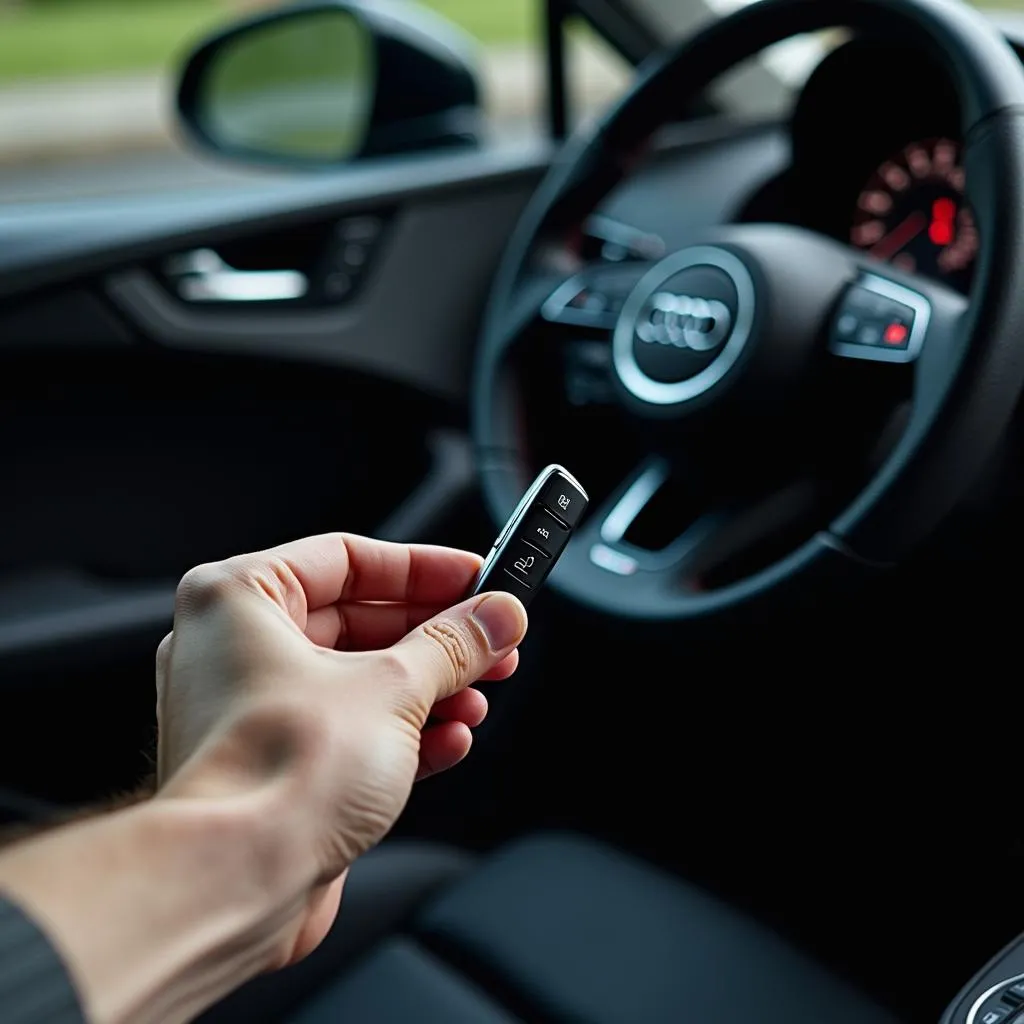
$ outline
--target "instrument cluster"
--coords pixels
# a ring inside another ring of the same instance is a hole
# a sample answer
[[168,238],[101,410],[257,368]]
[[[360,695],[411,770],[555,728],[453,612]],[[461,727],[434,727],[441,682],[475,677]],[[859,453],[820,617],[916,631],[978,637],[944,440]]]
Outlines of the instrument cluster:
[[741,219],[780,219],[816,230],[861,249],[881,262],[944,282],[966,293],[969,288],[979,246],[978,229],[965,194],[966,178],[962,162],[958,102],[946,71],[919,50],[892,40],[853,38],[828,55],[811,76],[798,99],[791,121],[792,163],[786,174],[754,198]]

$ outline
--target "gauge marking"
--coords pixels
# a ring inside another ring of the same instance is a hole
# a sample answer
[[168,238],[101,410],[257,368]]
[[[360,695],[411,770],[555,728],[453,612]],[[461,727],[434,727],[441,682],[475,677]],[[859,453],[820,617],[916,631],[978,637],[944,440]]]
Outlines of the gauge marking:
[[911,180],[907,170],[892,162],[883,165],[879,172],[879,176],[892,192],[899,193],[904,191],[911,185]]
[[875,215],[885,215],[892,209],[893,199],[888,192],[869,189],[862,193],[858,203],[861,209]]
[[879,242],[885,234],[885,225],[883,221],[875,219],[856,225],[853,230],[853,240],[856,245],[865,248],[872,246]]
[[932,172],[932,160],[928,152],[922,147],[917,144],[906,149],[906,158],[907,164],[914,178],[920,180],[928,177]]
[[883,262],[888,262],[902,270],[943,280],[963,291],[967,291],[979,246],[976,221],[964,194],[965,177],[958,144],[949,138],[935,138],[911,142],[898,154],[883,162],[865,184],[854,206],[849,238],[852,243]]

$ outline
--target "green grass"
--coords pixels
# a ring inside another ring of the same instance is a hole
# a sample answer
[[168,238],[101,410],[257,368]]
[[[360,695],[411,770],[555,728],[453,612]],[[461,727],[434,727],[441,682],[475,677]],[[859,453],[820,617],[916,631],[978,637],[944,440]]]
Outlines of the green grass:
[[[0,0],[0,82],[170,68],[175,66],[191,43],[237,16],[232,4],[216,0],[60,0],[26,1],[24,6],[6,10]],[[535,35],[534,10],[541,0],[429,0],[425,3],[486,44],[519,43]]]
[[436,11],[463,29],[482,43],[489,44],[519,43],[537,39],[539,35],[539,14],[542,9],[543,0],[427,0],[423,5]]
[[[8,10],[0,0],[0,82],[170,68],[175,67],[190,44],[233,18],[239,5],[226,0],[23,0],[23,5]],[[541,0],[421,0],[484,44],[518,43],[537,38],[537,21]],[[1024,0],[979,0],[981,6],[1024,9]]]

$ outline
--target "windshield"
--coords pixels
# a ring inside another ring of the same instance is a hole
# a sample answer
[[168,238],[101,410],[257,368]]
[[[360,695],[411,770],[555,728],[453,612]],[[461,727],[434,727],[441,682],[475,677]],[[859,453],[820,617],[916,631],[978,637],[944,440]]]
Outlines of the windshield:
[[[205,35],[242,16],[253,16],[282,5],[282,0],[0,0],[0,204],[176,192],[188,189],[262,187],[287,180],[289,175],[212,158],[183,143],[173,115],[174,89],[186,53]],[[487,127],[486,145],[517,145],[542,138],[547,130],[547,93],[543,27],[544,0],[418,0],[465,37],[474,50]],[[723,109],[744,115],[777,116],[788,111],[794,94],[836,35],[790,40],[728,76],[713,90]],[[633,71],[612,45],[575,20],[569,34],[569,92],[576,117],[596,115],[630,85]],[[617,0],[668,45],[748,0]],[[1024,0],[995,0],[1002,16],[1024,27]]]
[[[825,53],[845,37],[840,31],[794,38],[767,50],[761,57],[731,74],[713,90],[720,103],[731,112],[756,116],[776,116],[787,110],[795,94]],[[693,33],[706,23],[746,5],[754,0],[623,0],[626,6],[632,8],[657,37],[668,44]],[[975,4],[1006,30],[1017,30],[1024,36],[1024,0],[983,0]]]

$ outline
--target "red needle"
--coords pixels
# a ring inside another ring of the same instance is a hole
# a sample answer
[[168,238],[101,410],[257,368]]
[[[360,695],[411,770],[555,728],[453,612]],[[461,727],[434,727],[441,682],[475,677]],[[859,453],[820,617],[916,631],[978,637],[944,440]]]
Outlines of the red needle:
[[915,211],[870,249],[870,254],[883,261],[888,260],[903,248],[927,226],[929,220],[923,212]]

